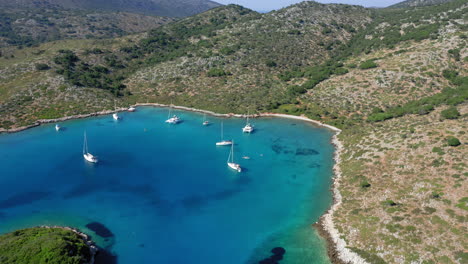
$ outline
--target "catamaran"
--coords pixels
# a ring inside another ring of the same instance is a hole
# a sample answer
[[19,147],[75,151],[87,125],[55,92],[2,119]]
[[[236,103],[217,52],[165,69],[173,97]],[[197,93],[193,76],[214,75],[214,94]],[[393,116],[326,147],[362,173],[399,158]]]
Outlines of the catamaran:
[[87,141],[86,133],[85,131],[84,136],[83,154],[84,159],[89,162],[93,163],[97,163],[98,161],[97,157],[89,153]]
[[230,140],[224,140],[223,137],[223,121],[221,124],[221,141],[216,143],[216,146],[228,146],[233,144],[234,143]]
[[253,126],[249,123],[249,113],[247,116],[245,128],[244,126],[242,130],[243,132],[244,133],[252,133],[254,130]]
[[210,123],[206,118],[206,113],[204,114],[204,118],[203,125],[206,126],[210,124]]
[[58,124],[55,125],[55,130],[58,131],[62,130],[61,129],[61,126]]
[[231,168],[237,171],[237,172],[241,172],[242,170],[242,169],[239,164],[235,163],[234,160],[234,148],[233,150],[234,144],[231,145],[231,150],[229,156],[228,155],[227,165]]
[[172,107],[170,107],[168,115],[168,119],[164,122],[171,124],[177,124],[181,122],[181,120],[177,115],[173,115],[171,118],[172,111]]

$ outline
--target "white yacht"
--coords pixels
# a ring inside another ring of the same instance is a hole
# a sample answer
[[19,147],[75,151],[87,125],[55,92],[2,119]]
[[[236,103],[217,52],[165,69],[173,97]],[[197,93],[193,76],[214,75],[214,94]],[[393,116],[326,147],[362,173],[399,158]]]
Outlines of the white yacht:
[[127,111],[130,112],[135,112],[136,110],[136,108],[132,106],[128,108]]
[[92,163],[97,163],[98,161],[97,157],[89,153],[87,142],[86,132],[85,131],[84,136],[83,154],[84,159],[89,162]]
[[238,164],[234,162],[234,144],[232,144],[230,153],[228,157],[227,164],[230,168],[236,170],[237,172],[241,172],[242,170],[241,166]]
[[62,130],[61,129],[61,126],[58,124],[55,125],[55,130],[58,131]]
[[206,126],[210,124],[210,123],[206,118],[206,114],[205,112],[204,117],[203,126]]
[[249,115],[248,113],[245,127],[243,127],[242,131],[245,133],[252,133],[254,130],[253,126],[249,123]]
[[223,121],[221,124],[221,141],[216,143],[216,146],[228,146],[233,144],[234,143],[230,140],[224,140],[223,137]]

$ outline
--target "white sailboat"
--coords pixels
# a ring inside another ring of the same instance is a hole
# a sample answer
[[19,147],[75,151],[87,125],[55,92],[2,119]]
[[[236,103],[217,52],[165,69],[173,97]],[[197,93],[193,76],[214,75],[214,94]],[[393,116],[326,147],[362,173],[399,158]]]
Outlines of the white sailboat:
[[216,143],[216,146],[228,146],[233,144],[234,143],[230,140],[224,140],[223,137],[223,121],[221,124],[221,141]]
[[[112,115],[114,120],[116,121],[120,119],[120,118],[117,113],[115,113]],[[114,110],[116,110],[116,104],[114,101]]]
[[132,106],[131,106],[126,110],[129,112],[135,112],[136,110],[136,108]]
[[204,117],[203,126],[206,126],[210,124],[210,123],[206,118],[206,114],[205,112]]
[[61,129],[61,126],[58,124],[55,125],[55,130],[58,131],[62,130]]
[[232,144],[230,153],[228,157],[227,164],[230,168],[236,170],[237,172],[241,172],[242,170],[242,169],[239,164],[235,163],[234,160],[234,148],[233,150],[234,144]]
[[86,161],[93,163],[97,163],[98,161],[97,157],[91,154],[88,149],[87,140],[86,131],[84,134],[83,155],[83,156]]
[[242,130],[243,132],[244,133],[252,133],[254,130],[253,126],[249,123],[249,113],[247,116],[245,128],[244,126]]
[[[177,124],[181,122],[181,120],[177,115],[172,115],[172,109],[172,105],[169,110],[168,117],[168,119],[164,122],[171,124]],[[171,118],[171,114],[172,116]]]

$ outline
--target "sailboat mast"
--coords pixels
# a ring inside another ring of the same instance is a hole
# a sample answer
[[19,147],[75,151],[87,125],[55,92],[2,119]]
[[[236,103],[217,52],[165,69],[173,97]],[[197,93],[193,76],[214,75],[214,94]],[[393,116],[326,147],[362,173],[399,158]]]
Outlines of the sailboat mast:
[[87,144],[86,131],[84,134],[84,139],[83,150],[83,154],[86,154],[88,152],[87,149]]
[[232,143],[231,152],[231,156],[230,154],[231,158],[231,163],[234,163],[234,150],[233,152],[234,144],[234,140]]

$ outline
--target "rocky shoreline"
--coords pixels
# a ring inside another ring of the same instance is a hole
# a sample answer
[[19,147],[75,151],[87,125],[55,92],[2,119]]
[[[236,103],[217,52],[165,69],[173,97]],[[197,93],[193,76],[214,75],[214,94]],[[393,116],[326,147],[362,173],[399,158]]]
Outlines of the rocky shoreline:
[[89,247],[90,251],[90,255],[91,257],[90,262],[83,264],[94,264],[95,262],[95,257],[98,251],[98,248],[88,235],[76,229],[70,227],[54,226],[38,226],[38,228],[54,228],[61,229],[73,232],[75,233],[82,238],[86,245]]
[[333,168],[334,176],[332,187],[333,197],[333,204],[329,210],[325,213],[315,225],[319,232],[328,242],[328,254],[333,263],[341,264],[345,263],[362,264],[367,264],[367,262],[359,255],[348,248],[345,240],[341,238],[341,234],[336,228],[333,220],[333,216],[336,210],[338,209],[342,202],[342,197],[339,191],[340,180],[342,176],[340,165],[341,163],[341,154],[343,150],[343,146],[338,137],[340,131],[333,136],[332,143],[335,147],[336,150],[334,156],[335,164]]
[[[337,128],[315,120],[310,119],[304,116],[297,116],[273,113],[259,113],[261,114],[250,115],[250,117],[276,117],[294,119],[311,123],[329,129],[335,133],[332,139],[332,143],[336,150],[334,156],[335,164],[333,168],[334,176],[332,188],[333,196],[333,204],[330,209],[326,212],[314,226],[322,237],[327,241],[327,251],[332,263],[341,264],[348,263],[367,264],[367,262],[358,255],[346,247],[346,242],[341,238],[338,230],[337,230],[333,221],[333,215],[340,205],[342,200],[342,197],[338,189],[339,185],[339,181],[342,176],[340,166],[341,159],[340,157],[343,147],[338,138],[341,130]],[[96,116],[112,114],[118,112],[127,111],[127,108],[120,108],[116,110],[102,111],[95,113],[69,116],[56,119],[38,120],[35,124],[8,130],[4,129],[0,129],[0,133],[13,133],[22,131],[42,124],[62,122],[67,120],[78,119]],[[248,116],[246,115],[236,114],[232,113],[226,114],[221,114],[210,111],[181,106],[172,106],[173,108],[187,111],[203,113],[218,117],[223,117],[228,118],[232,117],[243,118]],[[143,106],[166,107],[171,107],[171,105],[160,104],[156,103],[141,103],[133,105],[133,107]],[[87,241],[91,243],[87,235],[82,233],[77,230],[69,228],[59,227],[76,232],[81,235]],[[97,252],[97,248],[93,245]]]

